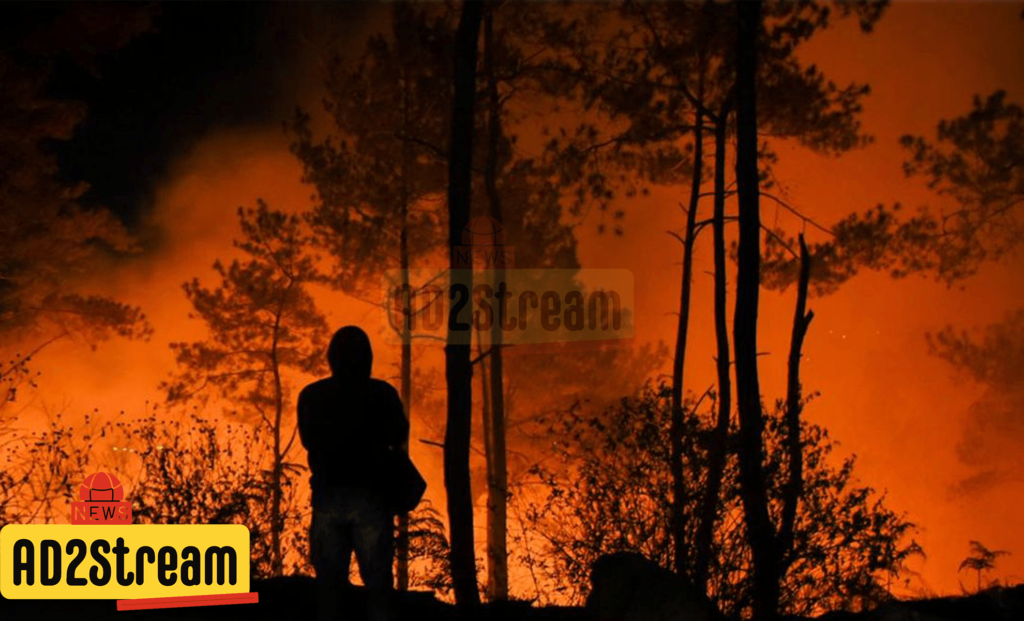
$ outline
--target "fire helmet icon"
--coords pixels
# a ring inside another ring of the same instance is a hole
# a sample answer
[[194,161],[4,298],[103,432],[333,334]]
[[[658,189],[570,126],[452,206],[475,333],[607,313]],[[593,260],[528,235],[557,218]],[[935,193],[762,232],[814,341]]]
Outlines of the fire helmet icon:
[[82,501],[89,502],[118,502],[123,500],[124,496],[124,491],[120,481],[114,475],[103,472],[96,472],[86,478],[80,486],[79,491],[79,496]]
[[470,220],[464,228],[462,234],[462,243],[468,246],[497,246],[504,245],[506,240],[505,232],[501,223],[497,220],[488,216],[480,216]]

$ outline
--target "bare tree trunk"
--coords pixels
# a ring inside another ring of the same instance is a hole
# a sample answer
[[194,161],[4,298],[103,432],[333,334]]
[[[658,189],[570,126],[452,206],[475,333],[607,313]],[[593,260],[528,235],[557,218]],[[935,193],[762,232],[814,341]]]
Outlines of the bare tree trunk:
[[493,349],[487,350],[486,354],[481,343],[478,352],[480,368],[483,431],[486,477],[488,493],[487,516],[487,560],[488,574],[486,588],[486,595],[489,602],[498,599],[494,593],[496,565],[502,561],[496,557],[492,543],[495,539],[493,532],[495,524],[494,515],[494,507],[496,482],[495,477],[495,459],[497,458],[493,425],[494,421],[492,402],[492,390],[490,382],[492,357],[498,351]]
[[507,541],[507,512],[508,490],[506,440],[505,409],[503,394],[502,363],[501,349],[496,349],[489,364],[491,379],[490,386],[491,402],[492,472],[488,487],[488,543],[489,559],[488,596],[490,601],[506,600],[508,596]]
[[737,147],[736,175],[739,209],[737,296],[734,318],[734,340],[738,412],[740,421],[739,444],[740,487],[748,538],[753,560],[754,614],[757,619],[774,619],[777,615],[780,589],[776,534],[769,513],[763,465],[764,450],[763,441],[764,419],[761,405],[757,361],[757,327],[759,294],[760,238],[758,148],[756,105],[757,50],[761,19],[761,2],[737,2],[736,73]]
[[[411,289],[409,279],[410,258],[409,253],[409,228],[408,215],[410,204],[409,177],[411,173],[411,158],[409,142],[405,141],[402,147],[401,177],[400,238],[399,259],[403,294],[402,301],[404,307],[402,311],[400,378],[400,397],[404,407],[407,420],[411,421],[412,377],[411,325],[412,319]],[[403,513],[398,516],[398,529],[396,545],[396,573],[397,589],[401,591],[409,590],[409,514]],[[403,74],[403,131],[407,131],[409,122],[409,85]],[[409,449],[407,441],[402,448],[407,454]]]
[[[403,323],[401,329],[400,396],[404,407],[406,418],[411,421],[412,377],[411,326],[411,294],[408,271],[409,267],[408,238],[407,222],[405,223],[406,208],[404,205],[402,217],[403,223],[400,235],[400,268],[402,272],[402,287],[406,293],[403,297]],[[396,543],[397,571],[397,589],[403,591],[408,590],[409,582],[409,514],[403,513],[398,516],[398,534]],[[402,450],[408,452],[409,448],[407,443],[402,446]]]
[[[507,600],[508,594],[507,541],[507,468],[502,347],[501,310],[504,306],[500,303],[491,328],[490,375],[490,434],[488,439],[491,449],[491,457],[488,461],[487,549],[488,565],[487,596],[489,601]],[[498,153],[501,137],[500,103],[494,64],[495,51],[493,29],[494,4],[488,6],[484,19],[485,58],[484,62],[488,83],[488,143],[485,166],[485,185],[492,217],[502,222],[502,210],[497,185]],[[499,261],[494,271],[495,291],[505,279],[505,267]]]
[[725,160],[728,107],[722,107],[715,128],[715,166],[713,232],[714,240],[713,258],[715,279],[714,290],[714,315],[717,349],[717,379],[718,387],[716,424],[709,443],[707,476],[700,511],[700,522],[696,539],[695,585],[702,592],[706,592],[714,533],[718,512],[722,479],[726,462],[731,408],[731,390],[729,338],[726,316],[727,310],[727,290],[724,227],[725,223],[724,207],[725,203]]
[[280,330],[282,310],[279,309],[275,317],[271,349],[271,369],[274,383],[275,415],[273,430],[273,467],[271,475],[271,572],[273,576],[281,576],[283,572],[283,559],[281,537],[283,529],[283,522],[281,505],[283,500],[282,494],[283,458],[281,444],[281,429],[283,417],[283,388],[280,372],[280,366],[278,354],[278,341]]
[[[477,359],[481,369],[480,375],[481,393],[482,427],[484,442],[484,451],[486,472],[489,482],[492,471],[493,447],[491,426],[492,422],[490,392],[488,379],[487,362],[482,342],[478,340]],[[483,333],[478,331],[478,338]]]
[[696,231],[696,218],[702,181],[703,163],[703,110],[697,109],[693,134],[694,146],[691,192],[688,208],[683,250],[681,290],[673,368],[671,400],[672,411],[671,424],[671,473],[673,490],[672,513],[674,568],[679,575],[687,575],[686,538],[687,526],[685,514],[685,485],[683,469],[682,440],[684,422],[683,399],[683,385],[691,299],[692,283],[693,255]]
[[802,389],[800,379],[800,369],[803,343],[814,313],[806,310],[811,265],[811,261],[803,235],[799,235],[800,254],[800,270],[788,361],[787,402],[786,408],[787,448],[789,455],[789,476],[785,489],[779,540],[780,570],[780,580],[787,564],[780,560],[788,557],[793,545],[795,520],[799,501],[803,493],[803,446],[801,438]]
[[[447,418],[444,448],[444,473],[450,533],[450,563],[456,603],[460,605],[479,605],[480,599],[477,587],[474,543],[473,508],[469,463],[472,419],[472,387],[470,302],[462,305],[463,312],[456,316],[454,300],[449,318],[447,343],[445,349],[447,396]],[[477,1],[468,1],[463,4],[457,35],[454,65],[454,92],[449,151],[449,179],[448,198],[450,263],[452,274],[450,291],[453,297],[470,296],[472,288],[472,271],[458,268],[455,248],[461,244],[461,233],[469,220],[472,186],[472,163],[477,49],[483,5]]]

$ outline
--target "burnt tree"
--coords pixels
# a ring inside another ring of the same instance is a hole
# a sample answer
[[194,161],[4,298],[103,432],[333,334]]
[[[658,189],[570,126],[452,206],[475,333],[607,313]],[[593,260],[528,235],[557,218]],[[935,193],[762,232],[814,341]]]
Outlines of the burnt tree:
[[480,600],[476,579],[473,508],[469,466],[472,418],[472,387],[471,336],[468,304],[462,303],[463,312],[455,315],[456,299],[460,294],[468,297],[472,288],[472,273],[470,269],[460,269],[456,261],[456,247],[461,244],[461,234],[469,219],[472,189],[472,160],[475,108],[477,47],[482,15],[482,3],[468,0],[463,5],[457,32],[454,65],[454,88],[449,151],[449,181],[448,194],[451,282],[449,290],[453,302],[449,316],[447,342],[445,348],[445,367],[447,391],[447,417],[444,446],[444,473],[450,533],[450,562],[456,603],[463,605],[477,605]]

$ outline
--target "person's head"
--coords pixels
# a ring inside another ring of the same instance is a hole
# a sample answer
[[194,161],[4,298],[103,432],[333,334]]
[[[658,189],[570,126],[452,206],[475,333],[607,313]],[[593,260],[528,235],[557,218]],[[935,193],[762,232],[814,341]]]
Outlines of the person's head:
[[328,363],[333,376],[345,379],[363,379],[371,376],[373,354],[369,338],[361,328],[354,326],[345,326],[337,331],[332,338],[328,348],[327,355]]

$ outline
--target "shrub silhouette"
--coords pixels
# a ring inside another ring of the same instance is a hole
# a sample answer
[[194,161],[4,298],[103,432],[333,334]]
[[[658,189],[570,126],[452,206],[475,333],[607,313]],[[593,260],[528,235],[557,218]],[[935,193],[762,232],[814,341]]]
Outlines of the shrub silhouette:
[[[538,496],[522,484],[518,491],[524,522],[539,538],[541,546],[534,555],[520,545],[525,562],[547,591],[578,603],[588,595],[590,566],[601,554],[636,550],[667,569],[673,566],[669,509],[671,505],[668,436],[671,409],[669,388],[648,386],[638,396],[627,398],[600,415],[587,415],[578,407],[548,419],[550,437],[560,439],[552,444],[552,458],[531,470],[546,491]],[[832,610],[862,610],[891,598],[889,590],[908,557],[922,552],[909,537],[915,526],[885,506],[884,496],[856,483],[852,456],[833,466],[833,445],[825,429],[805,423],[803,431],[806,488],[796,520],[794,548],[783,584],[782,610],[790,614],[810,615]],[[747,573],[750,562],[739,495],[735,454],[731,454],[725,471],[710,573],[709,594],[724,613],[734,616],[750,608],[752,595]],[[707,414],[695,414],[692,400],[687,405],[683,439],[688,550],[692,550],[706,465],[705,446],[713,418]],[[766,415],[767,456],[765,465],[771,510],[777,517],[787,473],[782,446],[786,433],[781,403]],[[688,558],[683,565],[692,568],[695,559]]]

